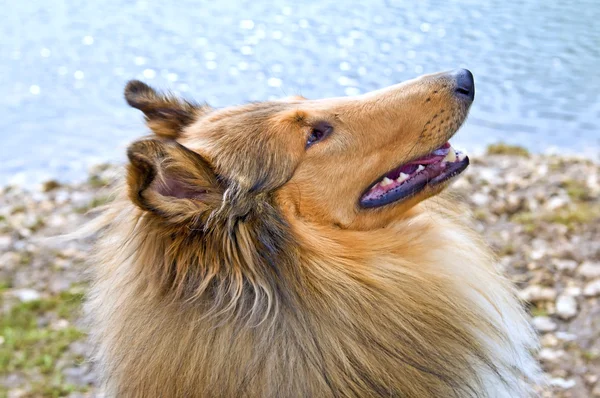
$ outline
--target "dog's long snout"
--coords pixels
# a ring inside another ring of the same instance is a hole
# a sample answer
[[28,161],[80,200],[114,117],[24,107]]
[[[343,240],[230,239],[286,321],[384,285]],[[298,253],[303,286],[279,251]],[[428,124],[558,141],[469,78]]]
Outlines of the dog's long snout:
[[454,91],[457,96],[463,99],[470,101],[474,101],[475,89],[473,74],[469,70],[465,69],[458,69],[450,72],[451,76],[455,79],[456,87]]

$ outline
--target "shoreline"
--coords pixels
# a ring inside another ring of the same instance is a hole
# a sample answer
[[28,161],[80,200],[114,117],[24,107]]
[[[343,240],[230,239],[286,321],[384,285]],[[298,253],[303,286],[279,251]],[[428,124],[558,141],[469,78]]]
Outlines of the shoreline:
[[[473,215],[473,227],[482,234],[497,255],[500,267],[517,286],[533,317],[533,323],[540,334],[542,348],[538,355],[550,382],[550,389],[541,394],[546,397],[600,396],[600,164],[590,159],[570,156],[530,154],[505,145],[488,148],[488,155],[471,155],[471,166],[450,188],[459,201],[465,202]],[[47,244],[37,238],[71,231],[92,217],[88,212],[109,200],[107,184],[122,168],[117,165],[101,165],[93,168],[85,182],[65,183],[52,180],[35,187],[4,186],[0,188],[0,390],[0,396],[18,397],[33,396],[56,396],[87,397],[99,393],[94,383],[95,375],[86,358],[89,351],[80,317],[81,303],[86,287],[84,262],[92,242],[88,240]]]
[[[78,171],[68,170],[67,174],[71,177],[64,179],[52,173],[46,174],[41,179],[32,171],[27,172],[19,171],[9,178],[0,168],[0,189],[7,186],[17,186],[30,191],[34,191],[47,181],[52,180],[65,185],[75,185],[85,183],[88,176],[94,173],[95,169],[107,166],[114,167],[126,164],[126,145],[118,148],[122,153],[119,161],[112,156],[109,161],[92,162],[86,163],[87,167],[82,168]],[[525,151],[529,156],[542,158],[553,157],[558,157],[569,160],[578,161],[590,161],[596,164],[600,165],[600,145],[590,146],[583,152],[576,151],[573,149],[564,149],[557,146],[549,146],[539,152],[533,152],[522,146],[509,144],[502,141],[497,142],[486,146],[475,146],[469,145],[470,149],[467,151],[460,143],[453,146],[473,158],[479,158],[485,156],[490,153],[490,148],[503,148],[507,150],[507,154],[511,155],[516,152]]]

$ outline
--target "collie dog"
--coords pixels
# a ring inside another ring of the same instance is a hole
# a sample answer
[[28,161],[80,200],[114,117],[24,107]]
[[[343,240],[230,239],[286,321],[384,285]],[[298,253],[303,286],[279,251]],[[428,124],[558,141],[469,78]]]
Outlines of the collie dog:
[[495,260],[480,238],[469,229],[466,210],[441,193],[469,164],[469,158],[448,143],[466,117],[474,96],[473,75],[465,69],[430,75],[359,96],[316,100],[295,97],[218,109],[162,94],[139,81],[130,81],[124,90],[127,103],[143,112],[152,136],[134,142],[128,149],[128,165],[119,194],[98,219],[100,234],[93,259],[93,283],[86,306],[98,371],[106,395],[118,397],[530,397],[541,372],[531,353],[538,343],[511,285],[495,268]]

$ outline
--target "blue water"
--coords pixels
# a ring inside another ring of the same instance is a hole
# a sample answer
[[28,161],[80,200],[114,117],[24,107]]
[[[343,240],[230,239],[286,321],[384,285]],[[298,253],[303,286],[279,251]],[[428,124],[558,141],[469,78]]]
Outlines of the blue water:
[[300,93],[308,98],[348,95],[369,91],[429,72],[464,67],[474,71],[478,93],[467,123],[454,142],[472,152],[498,140],[520,144],[538,152],[549,150],[583,153],[597,158],[600,150],[600,4],[599,0],[557,1],[536,0],[508,1],[465,0],[346,1],[326,0],[292,3],[275,0],[193,2],[189,0],[171,2],[110,0],[92,2],[48,0],[4,1],[0,35],[0,183],[34,183],[51,177],[69,181],[84,178],[90,163],[122,160],[127,142],[145,133],[140,113],[127,107],[121,97],[126,80],[137,77],[159,88],[168,88],[197,100],[221,106]]

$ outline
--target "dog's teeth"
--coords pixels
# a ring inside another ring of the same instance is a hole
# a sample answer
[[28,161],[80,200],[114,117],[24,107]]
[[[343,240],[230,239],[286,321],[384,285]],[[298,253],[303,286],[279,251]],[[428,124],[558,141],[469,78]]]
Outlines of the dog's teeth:
[[387,177],[383,177],[385,178],[381,181],[380,185],[383,187],[387,186],[395,182]]
[[453,148],[449,148],[449,151],[445,158],[444,157],[443,161],[451,162],[454,162],[456,159],[456,153],[454,149]]
[[419,165],[416,171],[417,172],[419,172],[425,169],[426,168],[422,165]]
[[402,172],[401,172],[399,176],[396,180],[397,182],[401,183],[408,179],[409,177],[409,175]]
[[466,157],[466,154],[464,153],[459,153],[458,155],[458,159],[459,161],[463,161]]

